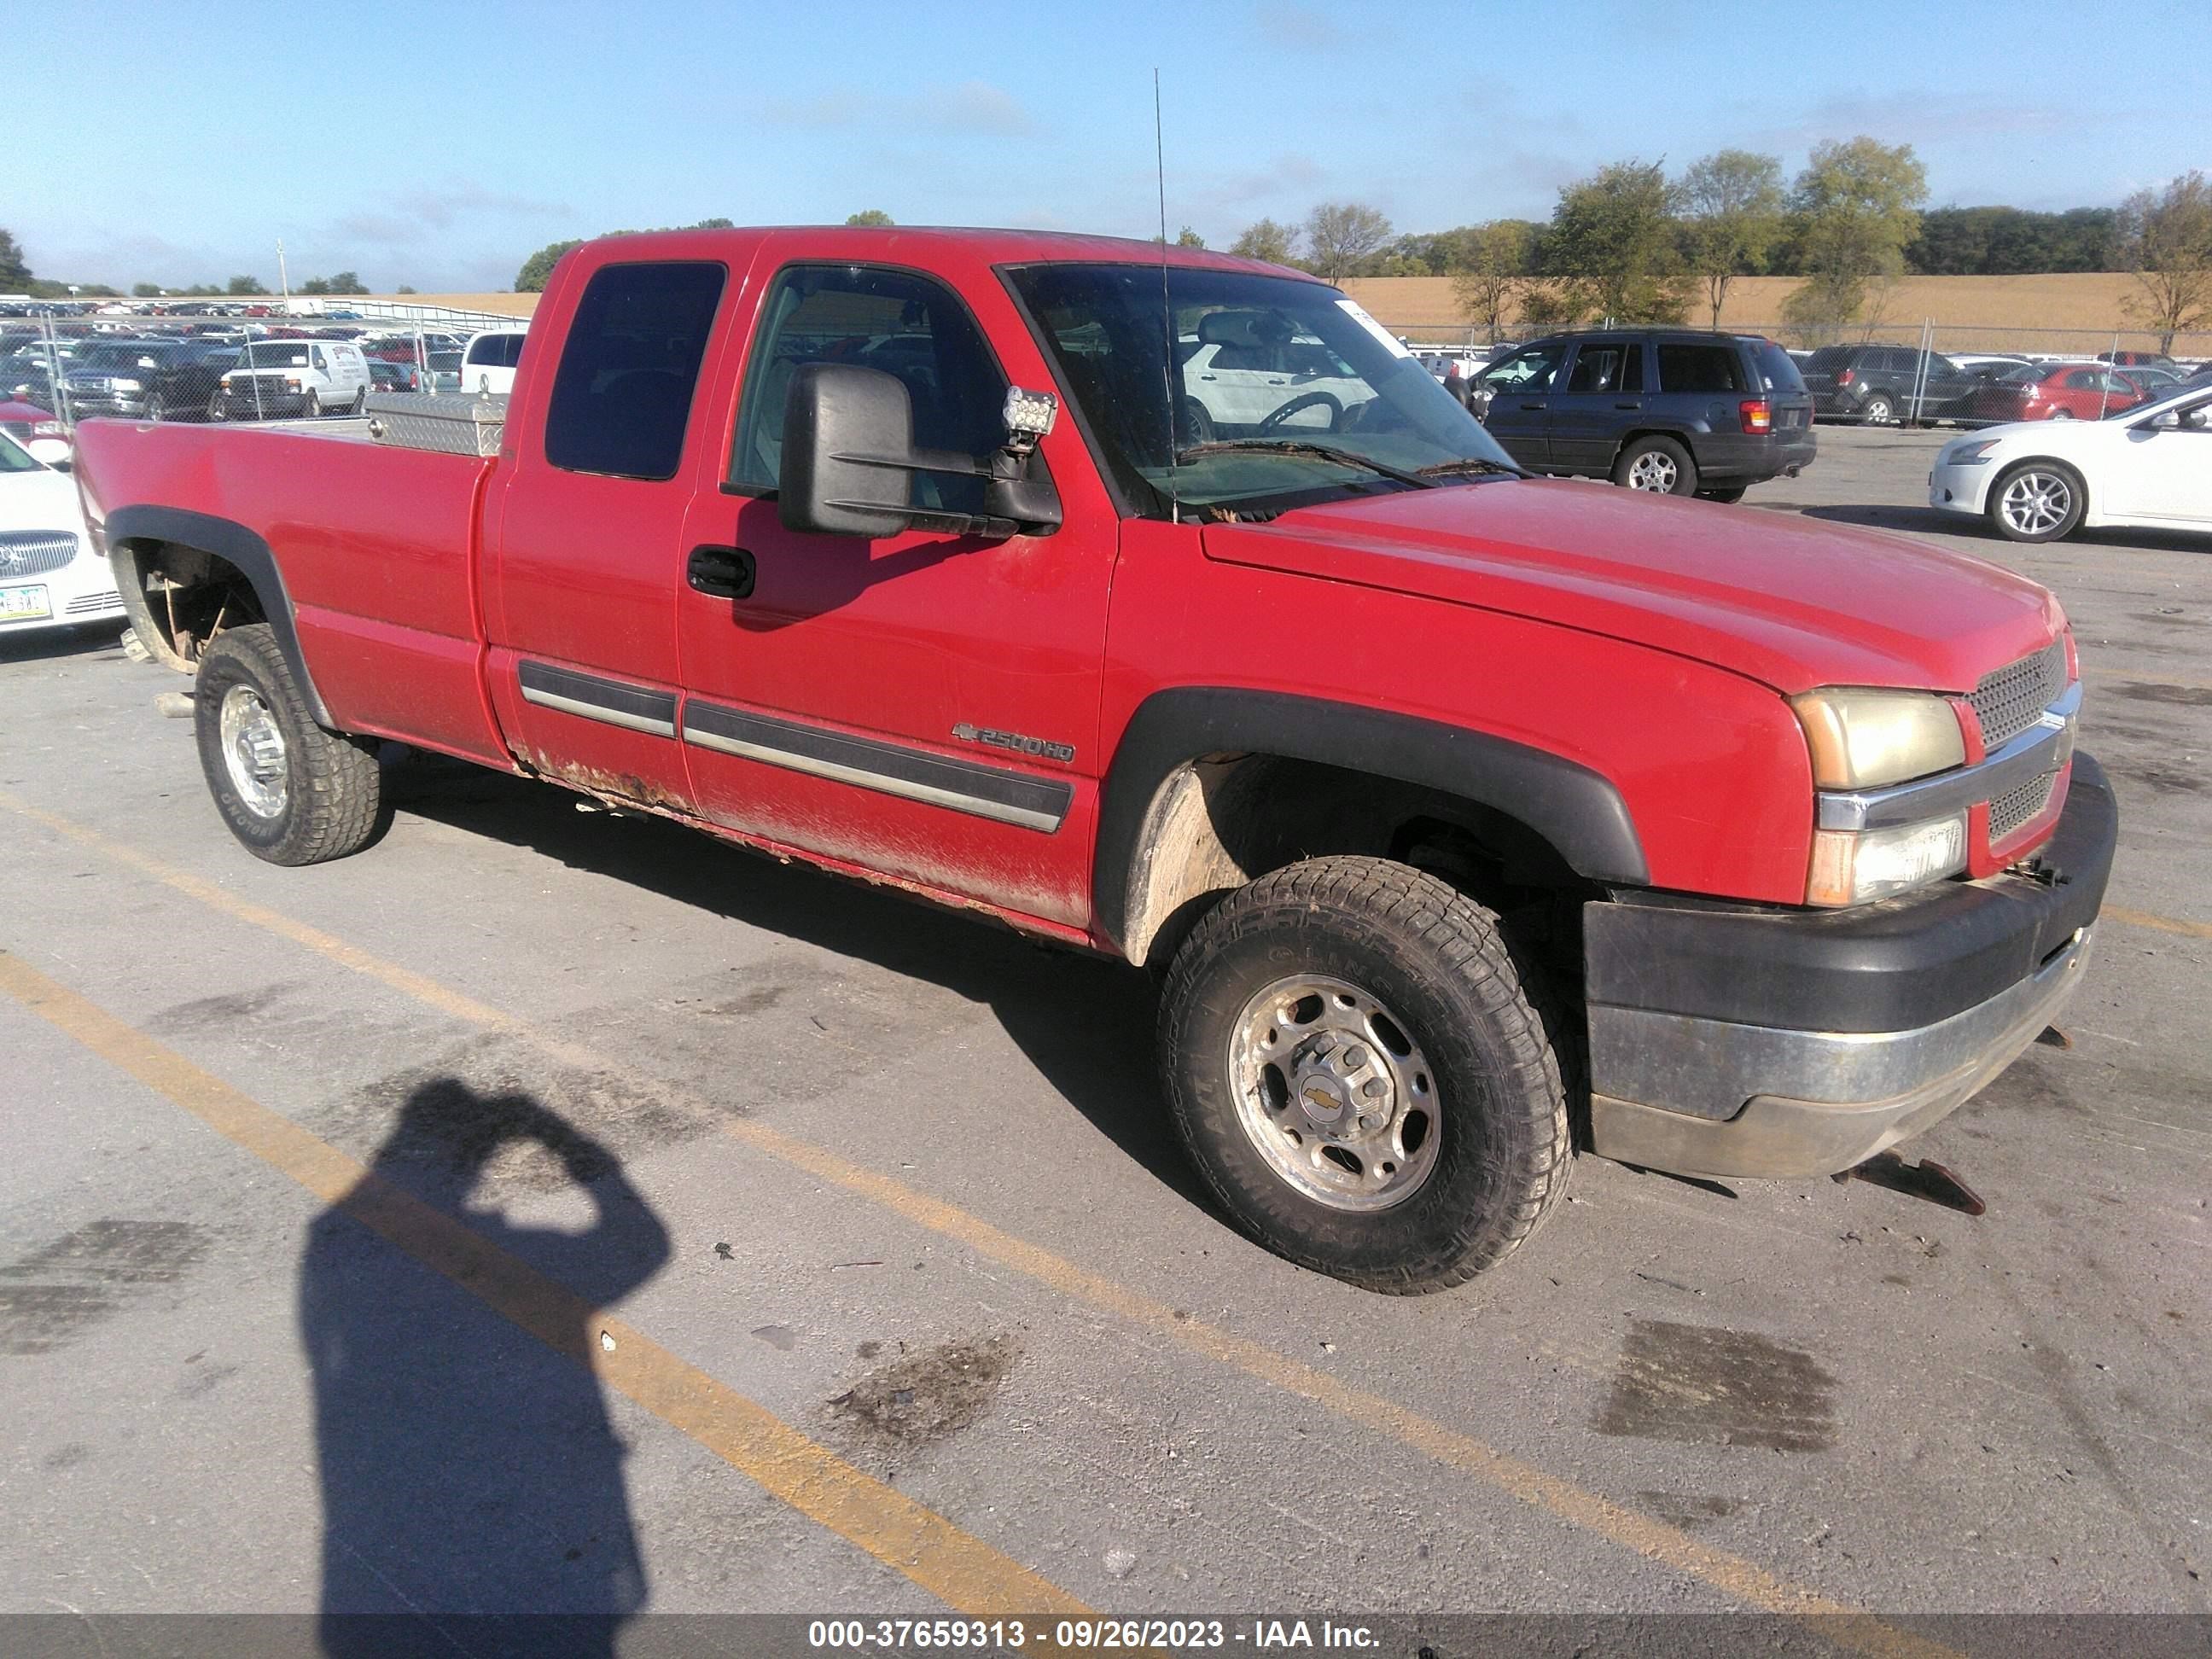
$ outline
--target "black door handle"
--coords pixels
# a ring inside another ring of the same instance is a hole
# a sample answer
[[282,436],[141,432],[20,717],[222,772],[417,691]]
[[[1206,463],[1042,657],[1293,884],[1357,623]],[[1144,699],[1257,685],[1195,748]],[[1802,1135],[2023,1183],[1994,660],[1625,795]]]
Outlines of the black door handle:
[[756,564],[753,556],[744,550],[719,546],[702,546],[693,550],[687,564],[687,581],[694,591],[713,597],[742,599],[750,597],[755,586]]
[[1546,404],[1541,402],[1523,402],[1518,406],[1522,410],[1540,412],[1546,408]]
[[1632,411],[1640,410],[1641,405],[1639,401],[1616,402],[1613,408],[1618,410]]

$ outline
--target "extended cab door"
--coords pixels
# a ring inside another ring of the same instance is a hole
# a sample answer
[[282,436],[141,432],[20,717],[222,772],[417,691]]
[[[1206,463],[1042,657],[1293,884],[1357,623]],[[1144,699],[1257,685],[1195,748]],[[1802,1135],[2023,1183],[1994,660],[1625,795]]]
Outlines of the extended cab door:
[[1564,471],[1601,473],[1610,471],[1622,434],[1641,421],[1646,382],[1645,347],[1643,339],[1598,337],[1578,339],[1559,390],[1552,395],[1549,427],[1550,465]]
[[717,508],[710,441],[694,411],[699,382],[738,278],[719,261],[663,258],[569,272],[548,307],[547,338],[561,343],[557,359],[535,360],[508,411],[512,454],[485,512],[487,681],[509,745],[528,767],[599,792],[670,806],[688,802],[687,769],[677,734],[676,599],[695,533],[695,504],[702,484]]
[[[772,267],[763,258],[763,296],[730,422],[727,489],[714,538],[730,551],[696,561],[678,609],[685,685],[683,732],[695,795],[705,813],[732,830],[904,882],[1073,928],[1085,923],[1098,767],[1097,733],[1109,586],[1119,526],[1071,420],[1063,419],[1040,447],[1064,505],[1065,523],[1052,534],[1000,540],[917,529],[876,540],[794,532],[781,526],[776,498],[786,398],[795,369],[811,362],[856,363],[895,376],[908,392],[916,446],[981,457],[1002,445],[1007,382],[1048,388],[1054,381],[996,277],[981,264],[960,280],[909,270],[805,261]],[[981,480],[917,473],[914,501],[947,513],[981,510]]]

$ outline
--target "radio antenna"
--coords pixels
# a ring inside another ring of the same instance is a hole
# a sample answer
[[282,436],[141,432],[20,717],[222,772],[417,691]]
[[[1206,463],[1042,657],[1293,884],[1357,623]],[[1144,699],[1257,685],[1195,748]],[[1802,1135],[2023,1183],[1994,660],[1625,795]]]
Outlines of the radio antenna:
[[1165,407],[1171,522],[1180,523],[1179,492],[1176,453],[1178,445],[1173,382],[1176,344],[1170,294],[1167,227],[1164,201],[1164,144],[1159,69],[1154,68],[1156,165],[1158,195],[1160,267],[1163,318],[1163,391]]

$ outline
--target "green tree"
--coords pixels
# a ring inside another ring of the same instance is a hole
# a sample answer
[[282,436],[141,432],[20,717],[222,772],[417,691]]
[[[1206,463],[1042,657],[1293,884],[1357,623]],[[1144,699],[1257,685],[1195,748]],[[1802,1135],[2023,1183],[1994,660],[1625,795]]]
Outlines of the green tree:
[[2212,185],[2201,171],[2194,170],[2172,179],[2161,190],[2139,190],[2122,204],[2117,227],[2120,253],[2137,289],[2123,305],[2126,313],[2160,335],[2160,351],[2171,351],[2174,336],[2212,319]]
[[1686,219],[1685,245],[1692,268],[1704,284],[1713,327],[1717,330],[1728,289],[1736,276],[1761,270],[1783,230],[1785,200],[1778,158],[1733,149],[1717,151],[1687,167],[1679,186],[1679,198]]
[[1814,147],[1795,185],[1790,205],[1798,221],[1796,240],[1799,269],[1807,280],[1784,303],[1784,318],[1800,326],[1857,322],[1876,289],[1904,270],[1904,250],[1917,236],[1926,191],[1925,171],[1910,144],[1887,146],[1862,135],[1847,141],[1825,141]]
[[1389,219],[1375,208],[1358,203],[1323,203],[1311,210],[1304,230],[1312,270],[1328,282],[1340,282],[1357,273],[1389,240],[1393,231]]
[[1269,218],[1264,218],[1244,229],[1232,243],[1229,251],[1238,256],[1283,265],[1293,264],[1299,232],[1295,227],[1283,225]]
[[158,284],[142,282],[133,285],[131,291],[133,298],[157,298],[162,295],[163,290]]
[[1520,322],[1530,331],[1544,331],[1571,327],[1583,320],[1589,312],[1586,299],[1574,284],[1533,280],[1522,289],[1519,300]]
[[226,289],[227,295],[238,297],[264,296],[270,292],[255,276],[242,275],[229,278]]
[[404,283],[400,283],[395,289],[396,294],[401,295],[411,295],[416,294],[417,290],[410,285]]
[[551,243],[532,254],[520,266],[514,283],[514,292],[543,292],[553,270],[562,257],[583,244],[580,238]]
[[868,209],[849,215],[844,222],[848,227],[886,228],[893,226],[895,222],[890,213],[879,209]]
[[1674,197],[1662,164],[1631,161],[1606,167],[1591,177],[1563,188],[1551,223],[1539,240],[1545,271],[1567,279],[1563,295],[1579,312],[1625,323],[1680,322],[1692,295],[1673,215]]
[[298,291],[304,295],[325,295],[332,292],[329,281],[321,277],[312,277],[303,283]]
[[1533,228],[1527,222],[1510,219],[1492,222],[1456,232],[1451,254],[1456,268],[1453,276],[1454,294],[1462,313],[1469,321],[1485,326],[1493,344],[1528,288],[1528,270],[1534,239]]
[[23,253],[14,235],[5,228],[0,228],[0,291],[20,293],[27,291],[33,279]]
[[1175,246],[1185,248],[1204,249],[1206,245],[1204,239],[1190,226],[1187,224],[1182,227],[1175,239]]

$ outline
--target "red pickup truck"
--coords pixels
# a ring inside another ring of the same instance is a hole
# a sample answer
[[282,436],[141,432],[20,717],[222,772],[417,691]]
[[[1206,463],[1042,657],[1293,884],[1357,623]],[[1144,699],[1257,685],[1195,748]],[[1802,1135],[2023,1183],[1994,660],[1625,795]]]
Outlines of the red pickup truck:
[[741,230],[628,236],[586,245],[560,264],[540,306],[494,457],[380,443],[358,421],[289,431],[85,423],[76,473],[141,637],[173,665],[195,670],[198,750],[224,820],[263,859],[300,865],[356,852],[380,829],[380,744],[411,744],[548,781],[1162,970],[1158,1051],[1166,1099],[1194,1162],[1237,1223],[1294,1261],[1380,1290],[1421,1291],[1462,1280],[1512,1250],[1560,1200],[1574,1150],[1689,1176],[1802,1177],[1843,1170],[1939,1119],[2009,1063],[2081,981],[2118,831],[2112,794],[2074,740],[2080,691],[2072,635],[2051,594],[2004,569],[1881,533],[1522,474],[1459,404],[1356,305],[1322,282],[1246,260],[1100,239],[896,228]]

